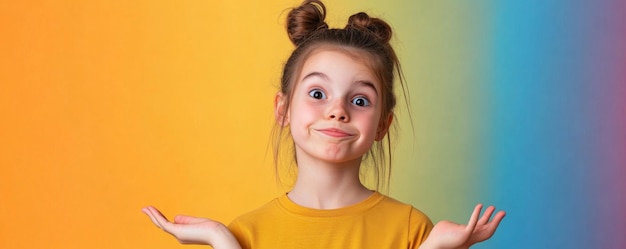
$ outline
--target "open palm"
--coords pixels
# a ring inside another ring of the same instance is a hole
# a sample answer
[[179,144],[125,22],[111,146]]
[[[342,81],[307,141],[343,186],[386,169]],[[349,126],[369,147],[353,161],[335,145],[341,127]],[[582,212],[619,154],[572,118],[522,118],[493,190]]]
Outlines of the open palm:
[[175,217],[173,222],[168,221],[162,213],[151,205],[142,209],[142,212],[146,214],[156,226],[175,237],[181,244],[191,244],[210,245],[217,249],[240,249],[240,246],[235,238],[225,225],[219,222],[210,219],[204,218],[180,215]]
[[505,215],[505,212],[501,211],[496,214],[493,219],[490,219],[495,209],[493,206],[488,207],[482,217],[477,219],[483,206],[479,203],[474,210],[467,225],[458,224],[448,221],[443,221],[439,222],[435,225],[427,239],[420,248],[454,249],[468,248],[474,244],[489,239],[495,232],[499,224]]

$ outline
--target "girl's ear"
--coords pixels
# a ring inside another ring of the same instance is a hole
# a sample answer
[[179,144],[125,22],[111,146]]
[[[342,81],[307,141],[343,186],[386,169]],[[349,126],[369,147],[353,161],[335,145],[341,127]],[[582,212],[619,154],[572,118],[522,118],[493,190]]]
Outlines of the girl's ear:
[[287,108],[287,101],[286,97],[281,93],[283,92],[278,92],[275,97],[274,105],[275,111],[275,116],[276,122],[282,127],[286,127],[289,123],[289,116]]
[[381,141],[385,136],[388,132],[390,127],[393,120],[393,114],[391,111],[386,118],[382,118],[378,126],[376,135],[375,140],[377,141]]

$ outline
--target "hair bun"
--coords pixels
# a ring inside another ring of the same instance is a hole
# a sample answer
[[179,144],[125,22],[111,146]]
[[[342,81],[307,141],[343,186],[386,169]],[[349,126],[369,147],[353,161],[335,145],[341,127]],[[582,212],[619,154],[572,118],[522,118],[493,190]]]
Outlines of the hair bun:
[[328,29],[328,25],[325,23],[326,9],[322,2],[318,0],[305,0],[300,6],[291,10],[288,14],[286,27],[289,38],[294,45],[298,46],[308,38],[314,32],[321,29]]
[[375,36],[379,40],[385,43],[387,43],[391,40],[392,32],[391,26],[384,21],[378,18],[372,18],[364,12],[359,12],[349,17],[348,24],[346,25],[346,29],[352,28],[369,32]]

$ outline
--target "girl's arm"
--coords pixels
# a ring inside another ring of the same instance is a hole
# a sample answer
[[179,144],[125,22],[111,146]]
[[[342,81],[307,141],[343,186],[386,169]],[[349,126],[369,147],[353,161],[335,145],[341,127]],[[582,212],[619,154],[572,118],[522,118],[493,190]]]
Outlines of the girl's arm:
[[482,208],[482,204],[478,204],[474,210],[467,225],[462,225],[447,221],[443,221],[439,222],[434,226],[427,239],[420,245],[419,249],[466,249],[475,244],[489,239],[495,232],[499,224],[505,215],[505,211],[499,211],[491,221],[490,219],[496,208],[492,206],[488,207],[482,217],[479,220],[478,217]]
[[172,235],[182,244],[191,244],[210,245],[216,249],[242,249],[236,239],[226,226],[219,222],[204,218],[179,215],[174,218],[174,222],[168,221],[162,213],[151,205],[142,209],[142,212],[149,216],[152,222],[159,228]]

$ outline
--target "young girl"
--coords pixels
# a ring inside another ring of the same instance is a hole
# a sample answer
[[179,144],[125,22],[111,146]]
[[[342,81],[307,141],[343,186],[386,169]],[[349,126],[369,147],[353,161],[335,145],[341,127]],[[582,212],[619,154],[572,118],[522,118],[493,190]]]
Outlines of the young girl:
[[[494,209],[490,206],[479,220],[478,218],[482,205],[476,206],[467,225],[460,225],[445,221],[433,226],[429,218],[417,209],[365,187],[360,180],[361,163],[365,160],[373,160],[378,172],[389,172],[385,167],[383,139],[389,140],[388,130],[393,120],[393,111],[396,101],[394,94],[394,76],[401,77],[398,59],[390,44],[391,28],[386,22],[363,13],[353,14],[344,29],[329,29],[324,20],[326,11],[324,6],[319,0],[307,0],[300,6],[290,11],[287,18],[287,34],[296,47],[284,66],[280,90],[275,97],[275,117],[279,128],[278,137],[288,133],[293,140],[298,173],[294,186],[287,194],[278,197],[260,208],[234,220],[228,228],[221,223],[207,219],[178,215],[171,224],[154,206],[142,209],[158,227],[173,235],[182,243],[207,244],[219,249],[236,248],[447,248],[465,248],[491,237],[505,213],[500,210],[490,222]],[[400,77],[402,91],[404,86]]]

